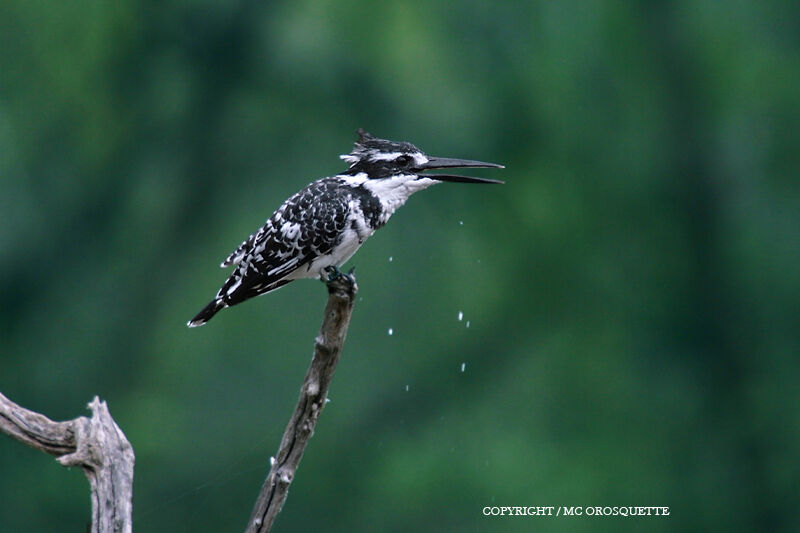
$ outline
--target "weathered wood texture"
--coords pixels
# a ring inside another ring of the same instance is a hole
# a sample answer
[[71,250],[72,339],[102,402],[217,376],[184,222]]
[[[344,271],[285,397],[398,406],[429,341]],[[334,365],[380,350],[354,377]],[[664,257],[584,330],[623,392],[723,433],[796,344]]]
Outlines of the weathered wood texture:
[[247,527],[247,533],[264,533],[269,531],[287,496],[289,487],[294,477],[305,448],[314,431],[319,416],[325,404],[330,383],[339,359],[349,324],[357,291],[357,285],[353,274],[333,273],[326,279],[329,295],[320,332],[315,341],[314,354],[301,388],[297,405],[284,433],[277,455],[271,462],[271,468],[260,492]]
[[80,417],[66,422],[55,422],[40,414],[21,407],[0,393],[0,430],[23,443],[57,457],[58,462],[65,466],[80,466],[90,482],[92,509],[91,532],[96,533],[130,533],[132,529],[132,490],[135,457],[132,447],[111,416],[106,404],[96,397],[88,406],[92,413],[92,418]]

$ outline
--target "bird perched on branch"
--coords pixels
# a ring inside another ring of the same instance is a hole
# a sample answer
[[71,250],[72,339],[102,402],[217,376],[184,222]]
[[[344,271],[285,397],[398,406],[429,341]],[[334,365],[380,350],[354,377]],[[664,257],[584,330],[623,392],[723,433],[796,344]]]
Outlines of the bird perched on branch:
[[235,266],[235,270],[215,296],[187,325],[193,327],[203,325],[219,311],[253,297],[268,293],[296,279],[320,277],[324,269],[337,269],[352,256],[369,236],[386,223],[394,212],[414,193],[441,182],[478,183],[496,184],[502,181],[451,174],[428,174],[428,170],[449,168],[488,167],[503,168],[502,165],[470,160],[430,157],[411,143],[379,139],[360,129],[359,138],[350,154],[339,156],[350,166],[344,173],[315,181],[285,201],[266,222],[264,226],[249,237],[221,263],[221,267]]

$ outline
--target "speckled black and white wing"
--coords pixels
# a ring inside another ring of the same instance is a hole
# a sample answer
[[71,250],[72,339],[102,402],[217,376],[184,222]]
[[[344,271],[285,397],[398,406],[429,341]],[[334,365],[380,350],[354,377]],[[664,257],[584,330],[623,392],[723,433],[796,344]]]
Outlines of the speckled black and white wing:
[[230,254],[220,265],[221,268],[225,268],[235,264],[239,264],[253,246],[253,243],[261,239],[271,226],[269,219],[266,224],[256,232],[250,235],[246,240],[241,243],[239,247]]
[[[221,309],[276,289],[295,279],[318,276],[321,269],[332,264],[338,266],[351,256],[372,230],[354,224],[354,212],[362,213],[357,184],[340,177],[331,177],[314,182],[288,199],[267,221],[263,227],[247,238],[220,266],[236,265],[236,269],[208,305],[189,322],[189,327],[202,325]],[[354,236],[358,245],[349,245]]]

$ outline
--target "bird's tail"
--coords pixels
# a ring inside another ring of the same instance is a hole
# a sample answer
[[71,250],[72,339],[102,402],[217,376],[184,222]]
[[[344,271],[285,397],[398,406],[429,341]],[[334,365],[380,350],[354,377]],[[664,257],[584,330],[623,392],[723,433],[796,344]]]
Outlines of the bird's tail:
[[227,306],[224,302],[222,298],[212,300],[208,305],[207,305],[193,318],[187,323],[187,327],[197,327],[203,325],[215,315],[219,311]]

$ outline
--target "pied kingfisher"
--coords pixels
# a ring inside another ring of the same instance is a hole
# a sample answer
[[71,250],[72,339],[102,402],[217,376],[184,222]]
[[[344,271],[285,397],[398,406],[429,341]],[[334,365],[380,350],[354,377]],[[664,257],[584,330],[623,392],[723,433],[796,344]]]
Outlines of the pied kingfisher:
[[270,292],[296,279],[320,277],[323,270],[330,267],[337,269],[353,255],[368,237],[385,224],[394,212],[414,193],[442,181],[469,183],[503,183],[502,181],[449,174],[424,174],[425,170],[464,167],[504,167],[497,164],[459,159],[429,157],[411,143],[376,138],[362,130],[358,130],[359,138],[350,154],[340,156],[349,166],[348,170],[340,174],[315,181],[288,199],[272,214],[263,227],[249,237],[221,263],[220,267],[237,266],[215,296],[187,325],[193,327],[203,325],[219,311],[253,297]]

